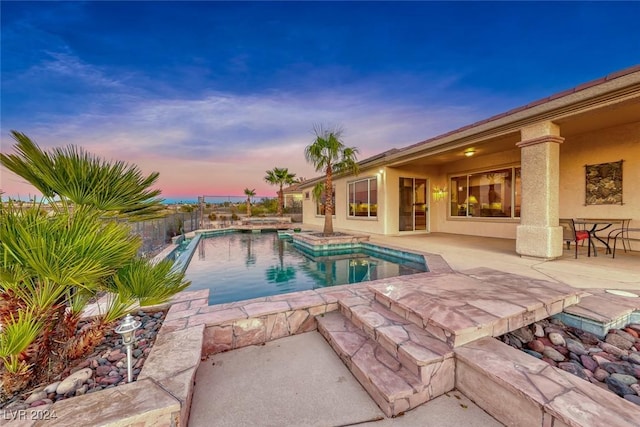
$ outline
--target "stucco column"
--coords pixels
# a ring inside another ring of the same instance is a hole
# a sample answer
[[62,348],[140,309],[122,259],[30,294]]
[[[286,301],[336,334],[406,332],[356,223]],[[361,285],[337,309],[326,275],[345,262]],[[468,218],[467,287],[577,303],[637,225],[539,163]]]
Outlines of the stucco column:
[[521,141],[517,145],[521,150],[521,181],[522,185],[521,214],[521,224],[517,227],[516,250],[521,256],[548,259],[560,257],[563,249],[562,242],[563,233],[558,221],[559,211],[559,145],[565,139],[559,136],[559,127],[551,122],[544,122],[521,129]]

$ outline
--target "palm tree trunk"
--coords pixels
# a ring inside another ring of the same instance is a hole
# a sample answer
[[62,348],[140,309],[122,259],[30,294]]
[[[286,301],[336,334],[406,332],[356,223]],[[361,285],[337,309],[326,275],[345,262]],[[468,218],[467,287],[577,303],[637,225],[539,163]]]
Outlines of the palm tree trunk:
[[278,193],[278,216],[282,217],[283,215],[283,195],[282,184],[280,184],[280,190]]
[[332,218],[333,212],[333,201],[332,178],[332,170],[329,165],[326,170],[325,197],[325,215],[324,228],[323,233],[326,235],[332,235],[334,231],[333,230]]

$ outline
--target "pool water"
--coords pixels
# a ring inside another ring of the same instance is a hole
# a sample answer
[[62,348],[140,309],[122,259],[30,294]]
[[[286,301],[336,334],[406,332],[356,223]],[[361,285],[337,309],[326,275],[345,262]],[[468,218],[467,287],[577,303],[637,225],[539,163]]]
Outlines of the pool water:
[[294,247],[294,243],[289,239],[279,238],[278,233],[230,233],[200,239],[186,270],[186,279],[192,282],[188,290],[210,289],[209,305],[319,288],[380,279],[423,272],[428,270],[424,264],[362,249],[350,253],[338,252],[306,253]]

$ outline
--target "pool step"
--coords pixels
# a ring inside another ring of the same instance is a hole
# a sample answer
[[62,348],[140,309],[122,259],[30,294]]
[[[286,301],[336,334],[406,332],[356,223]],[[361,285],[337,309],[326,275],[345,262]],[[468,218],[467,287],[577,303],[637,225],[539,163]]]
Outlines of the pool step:
[[536,281],[518,276],[486,269],[478,269],[465,274],[456,273],[431,276],[428,281],[415,281],[410,278],[400,282],[389,281],[373,284],[368,287],[377,302],[396,314],[424,329],[453,348],[487,336],[499,336],[559,313],[567,307],[580,301],[580,291],[564,285],[541,281]]
[[431,358],[429,363],[420,367],[420,375],[411,371],[398,359],[402,357],[395,357],[380,344],[349,320],[341,312],[335,311],[317,317],[318,331],[323,335],[345,364],[387,416],[392,417],[399,415],[453,389],[455,380],[454,375],[454,357]]

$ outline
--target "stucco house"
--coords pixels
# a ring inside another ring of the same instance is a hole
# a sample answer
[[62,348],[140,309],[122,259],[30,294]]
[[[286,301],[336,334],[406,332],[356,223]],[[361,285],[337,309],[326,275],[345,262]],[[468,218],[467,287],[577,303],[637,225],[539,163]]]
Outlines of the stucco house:
[[[632,218],[632,227],[640,227],[640,64],[531,103],[402,149],[393,149],[359,162],[360,174],[334,177],[335,210],[334,228],[384,235],[398,235],[437,232],[516,239],[516,252],[522,256],[550,259],[563,255],[563,237],[558,218]],[[307,181],[299,187],[303,195],[303,223],[322,226],[324,207],[311,196],[313,185],[323,177]],[[640,249],[639,241],[632,241],[635,250]]]

